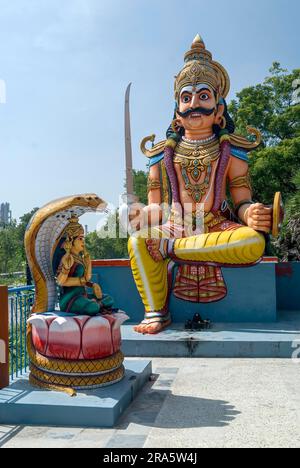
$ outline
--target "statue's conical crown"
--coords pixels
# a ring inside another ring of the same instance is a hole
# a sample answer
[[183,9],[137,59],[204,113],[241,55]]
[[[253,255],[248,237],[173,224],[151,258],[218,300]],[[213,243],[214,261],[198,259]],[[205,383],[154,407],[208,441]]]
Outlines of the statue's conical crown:
[[83,226],[79,223],[79,219],[78,216],[74,215],[73,215],[69,218],[69,222],[64,231],[64,235],[69,238],[73,238],[78,236],[81,232],[84,232],[84,230]]

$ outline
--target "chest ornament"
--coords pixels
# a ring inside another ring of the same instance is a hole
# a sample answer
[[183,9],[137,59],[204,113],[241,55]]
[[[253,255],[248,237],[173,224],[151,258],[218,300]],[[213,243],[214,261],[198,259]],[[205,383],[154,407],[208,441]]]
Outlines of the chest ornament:
[[212,163],[218,160],[220,153],[219,141],[216,138],[215,140],[204,145],[202,144],[196,144],[183,141],[178,144],[175,151],[174,160],[174,164],[178,164],[180,167],[183,180],[184,180],[185,188],[195,203],[199,203],[210,184],[210,180],[212,171]]

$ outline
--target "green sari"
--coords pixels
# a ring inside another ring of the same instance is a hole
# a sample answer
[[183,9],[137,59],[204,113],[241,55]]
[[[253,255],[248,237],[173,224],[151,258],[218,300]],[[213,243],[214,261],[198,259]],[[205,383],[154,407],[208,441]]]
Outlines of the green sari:
[[[59,300],[60,310],[64,312],[68,312],[79,315],[87,315],[91,316],[96,315],[108,309],[109,311],[113,306],[113,299],[105,293],[100,301],[93,293],[87,293],[85,286],[78,286],[64,287],[66,286],[60,288],[60,295]],[[80,263],[74,263],[74,264],[69,273],[68,278],[80,278],[84,276],[85,272],[85,266]]]

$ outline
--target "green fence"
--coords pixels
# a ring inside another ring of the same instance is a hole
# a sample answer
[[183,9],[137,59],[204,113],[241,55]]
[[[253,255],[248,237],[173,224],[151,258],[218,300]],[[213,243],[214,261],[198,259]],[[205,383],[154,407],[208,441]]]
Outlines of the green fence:
[[33,305],[35,292],[33,286],[22,286],[24,287],[8,288],[9,333],[9,350],[10,378],[13,379],[18,377],[28,370],[28,359],[26,341],[27,318],[29,317],[32,305]]

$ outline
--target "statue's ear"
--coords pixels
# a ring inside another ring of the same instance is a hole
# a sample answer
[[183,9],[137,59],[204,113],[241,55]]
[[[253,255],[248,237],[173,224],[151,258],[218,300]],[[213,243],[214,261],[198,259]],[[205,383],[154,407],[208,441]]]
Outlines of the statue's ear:
[[176,117],[173,121],[174,123],[178,128],[183,127],[183,120],[181,116],[176,112]]
[[215,123],[216,125],[220,125],[221,124],[223,120],[223,116],[225,111],[225,103],[223,99],[220,99],[218,105],[217,104],[217,109],[215,117]]

